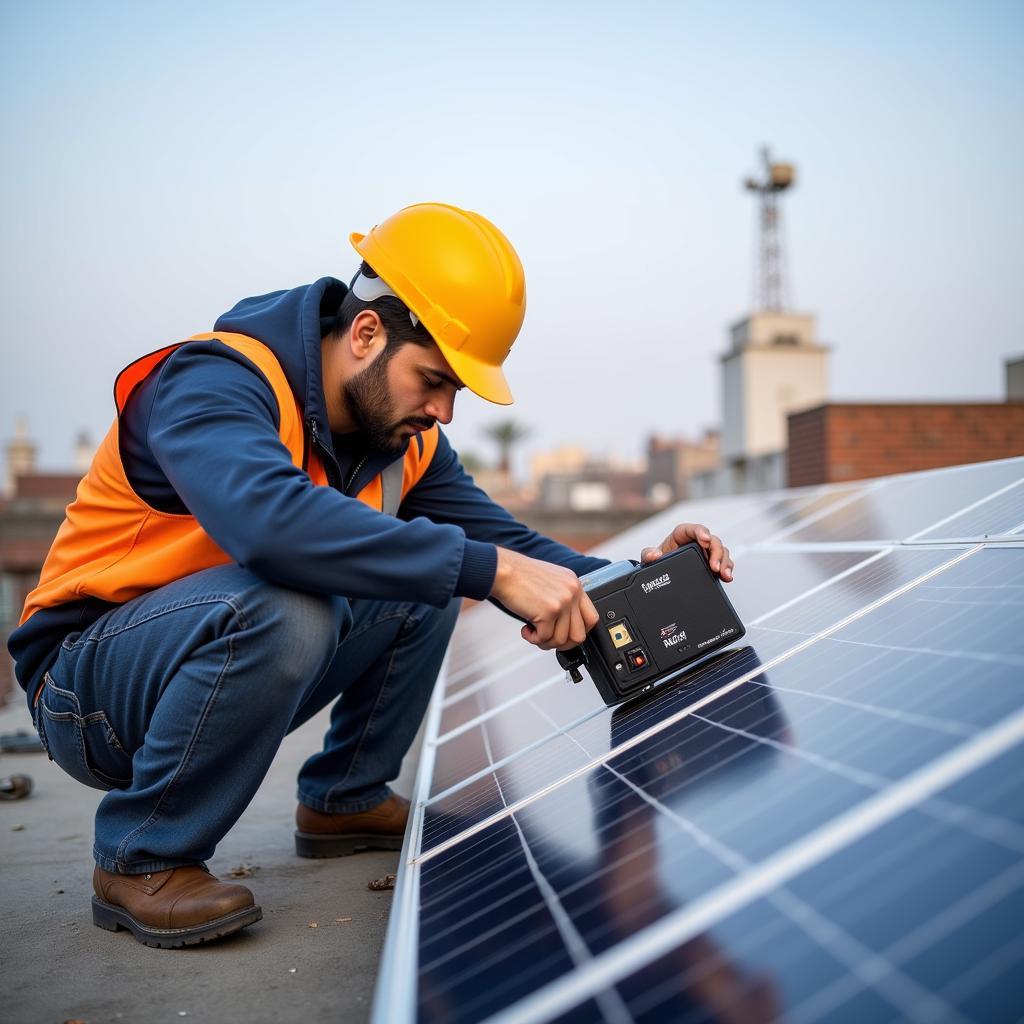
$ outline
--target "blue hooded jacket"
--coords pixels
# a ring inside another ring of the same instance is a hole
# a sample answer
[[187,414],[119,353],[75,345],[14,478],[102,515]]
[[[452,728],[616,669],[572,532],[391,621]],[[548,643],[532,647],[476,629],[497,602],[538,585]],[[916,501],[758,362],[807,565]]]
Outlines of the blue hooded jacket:
[[[496,545],[568,567],[580,575],[608,563],[585,556],[522,525],[474,484],[442,432],[429,469],[403,500],[396,518],[376,511],[354,497],[385,465],[402,456],[369,449],[361,435],[330,435],[321,376],[321,340],[331,329],[347,286],[329,277],[312,284],[243,300],[218,319],[213,329],[255,337],[273,350],[302,409],[307,432],[317,446],[333,487],[317,487],[294,465],[279,438],[276,395],[262,374],[241,355],[218,341],[192,342],[175,350],[133,393],[120,419],[121,458],[135,493],[160,512],[192,514],[219,546],[243,566],[269,581],[298,589],[357,598],[420,602],[442,607],[455,596],[486,599],[493,585],[497,560]],[[91,599],[40,611],[9,637],[20,683],[31,692],[68,634],[93,621],[111,606]]]

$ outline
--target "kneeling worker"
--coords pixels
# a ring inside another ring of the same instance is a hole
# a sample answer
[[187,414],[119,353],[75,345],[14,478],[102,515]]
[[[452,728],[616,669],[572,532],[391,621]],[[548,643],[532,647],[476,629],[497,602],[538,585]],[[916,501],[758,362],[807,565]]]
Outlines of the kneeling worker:
[[[125,927],[149,946],[180,947],[227,935],[261,918],[249,889],[215,879],[204,864],[252,799],[285,735],[330,703],[333,707],[323,749],[306,760],[298,778],[297,853],[333,857],[365,847],[400,848],[409,804],[389,790],[423,716],[462,598],[492,598],[524,621],[523,639],[547,651],[578,645],[597,617],[576,577],[604,564],[529,530],[475,486],[437,425],[451,422],[456,392],[465,387],[492,403],[513,401],[501,367],[524,319],[526,286],[520,260],[503,234],[484,217],[450,206],[426,203],[401,210],[353,242],[363,262],[350,288],[335,279],[243,300],[216,322],[213,330],[143,356],[120,373],[115,386],[117,417],[82,480],[9,646],[39,734],[51,757],[74,779],[107,792],[96,811],[93,921],[106,929]],[[685,523],[645,558],[698,538],[723,579],[732,578],[729,554],[705,528]]]

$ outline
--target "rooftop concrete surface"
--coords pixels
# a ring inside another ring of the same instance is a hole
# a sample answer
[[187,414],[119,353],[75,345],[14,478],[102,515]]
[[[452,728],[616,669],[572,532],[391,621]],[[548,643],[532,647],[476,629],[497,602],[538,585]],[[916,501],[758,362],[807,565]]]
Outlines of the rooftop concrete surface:
[[[233,936],[208,945],[177,950],[150,949],[123,931],[111,933],[91,924],[92,818],[102,793],[77,784],[43,754],[0,754],[0,774],[25,773],[34,779],[34,790],[26,800],[0,802],[0,858],[4,881],[0,895],[3,928],[0,967],[4,981],[0,1019],[11,1024],[50,1022],[246,1022],[329,1021],[338,1024],[367,1021],[392,893],[368,891],[367,882],[397,870],[398,852],[370,851],[344,858],[317,860],[297,858],[293,845],[295,776],[304,758],[319,748],[329,718],[326,710],[287,737],[254,800],[208,864],[220,878],[239,867],[253,870],[251,876],[232,879],[252,888],[264,919]],[[0,710],[0,733],[33,728],[25,705],[18,699]],[[417,741],[394,788],[405,796],[410,795],[418,753]]]

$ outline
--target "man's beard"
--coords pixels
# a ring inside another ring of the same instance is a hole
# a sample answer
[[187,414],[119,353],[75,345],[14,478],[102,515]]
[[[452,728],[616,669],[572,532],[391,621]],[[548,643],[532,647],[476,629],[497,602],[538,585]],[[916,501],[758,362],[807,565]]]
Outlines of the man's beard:
[[434,420],[421,417],[413,417],[402,420],[394,420],[394,405],[389,392],[387,367],[394,350],[385,349],[369,366],[347,382],[343,388],[347,409],[372,448],[391,454],[401,454],[406,447],[407,438],[399,436],[398,432],[403,425],[414,426],[420,429],[428,429],[434,425]]

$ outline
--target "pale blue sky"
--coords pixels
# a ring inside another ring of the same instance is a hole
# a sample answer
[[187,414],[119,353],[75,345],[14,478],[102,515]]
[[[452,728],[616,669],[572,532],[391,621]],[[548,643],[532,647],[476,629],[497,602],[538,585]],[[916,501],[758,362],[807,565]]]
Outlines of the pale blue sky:
[[49,466],[69,462],[72,435],[83,426],[99,437],[110,423],[112,376],[133,356],[204,329],[238,298],[332,274],[347,280],[357,263],[346,238],[412,201],[441,200],[477,209],[498,223],[519,249],[528,275],[527,322],[506,369],[518,401],[510,412],[463,395],[450,433],[457,446],[492,455],[480,428],[510,414],[534,427],[527,449],[572,442],[634,455],[648,432],[695,433],[719,417],[718,361],[728,324],[750,308],[755,204],[740,188],[763,141],[798,166],[799,184],[785,208],[794,305],[818,313],[821,338],[834,346],[830,387],[835,398],[1002,398],[1004,358],[1024,354],[1024,207],[1020,182],[1024,156],[1024,2],[944,2],[379,4],[230,2],[5,2],[0,7],[0,112],[4,150],[0,179],[3,216],[0,437],[10,437],[17,412],[26,413]]

